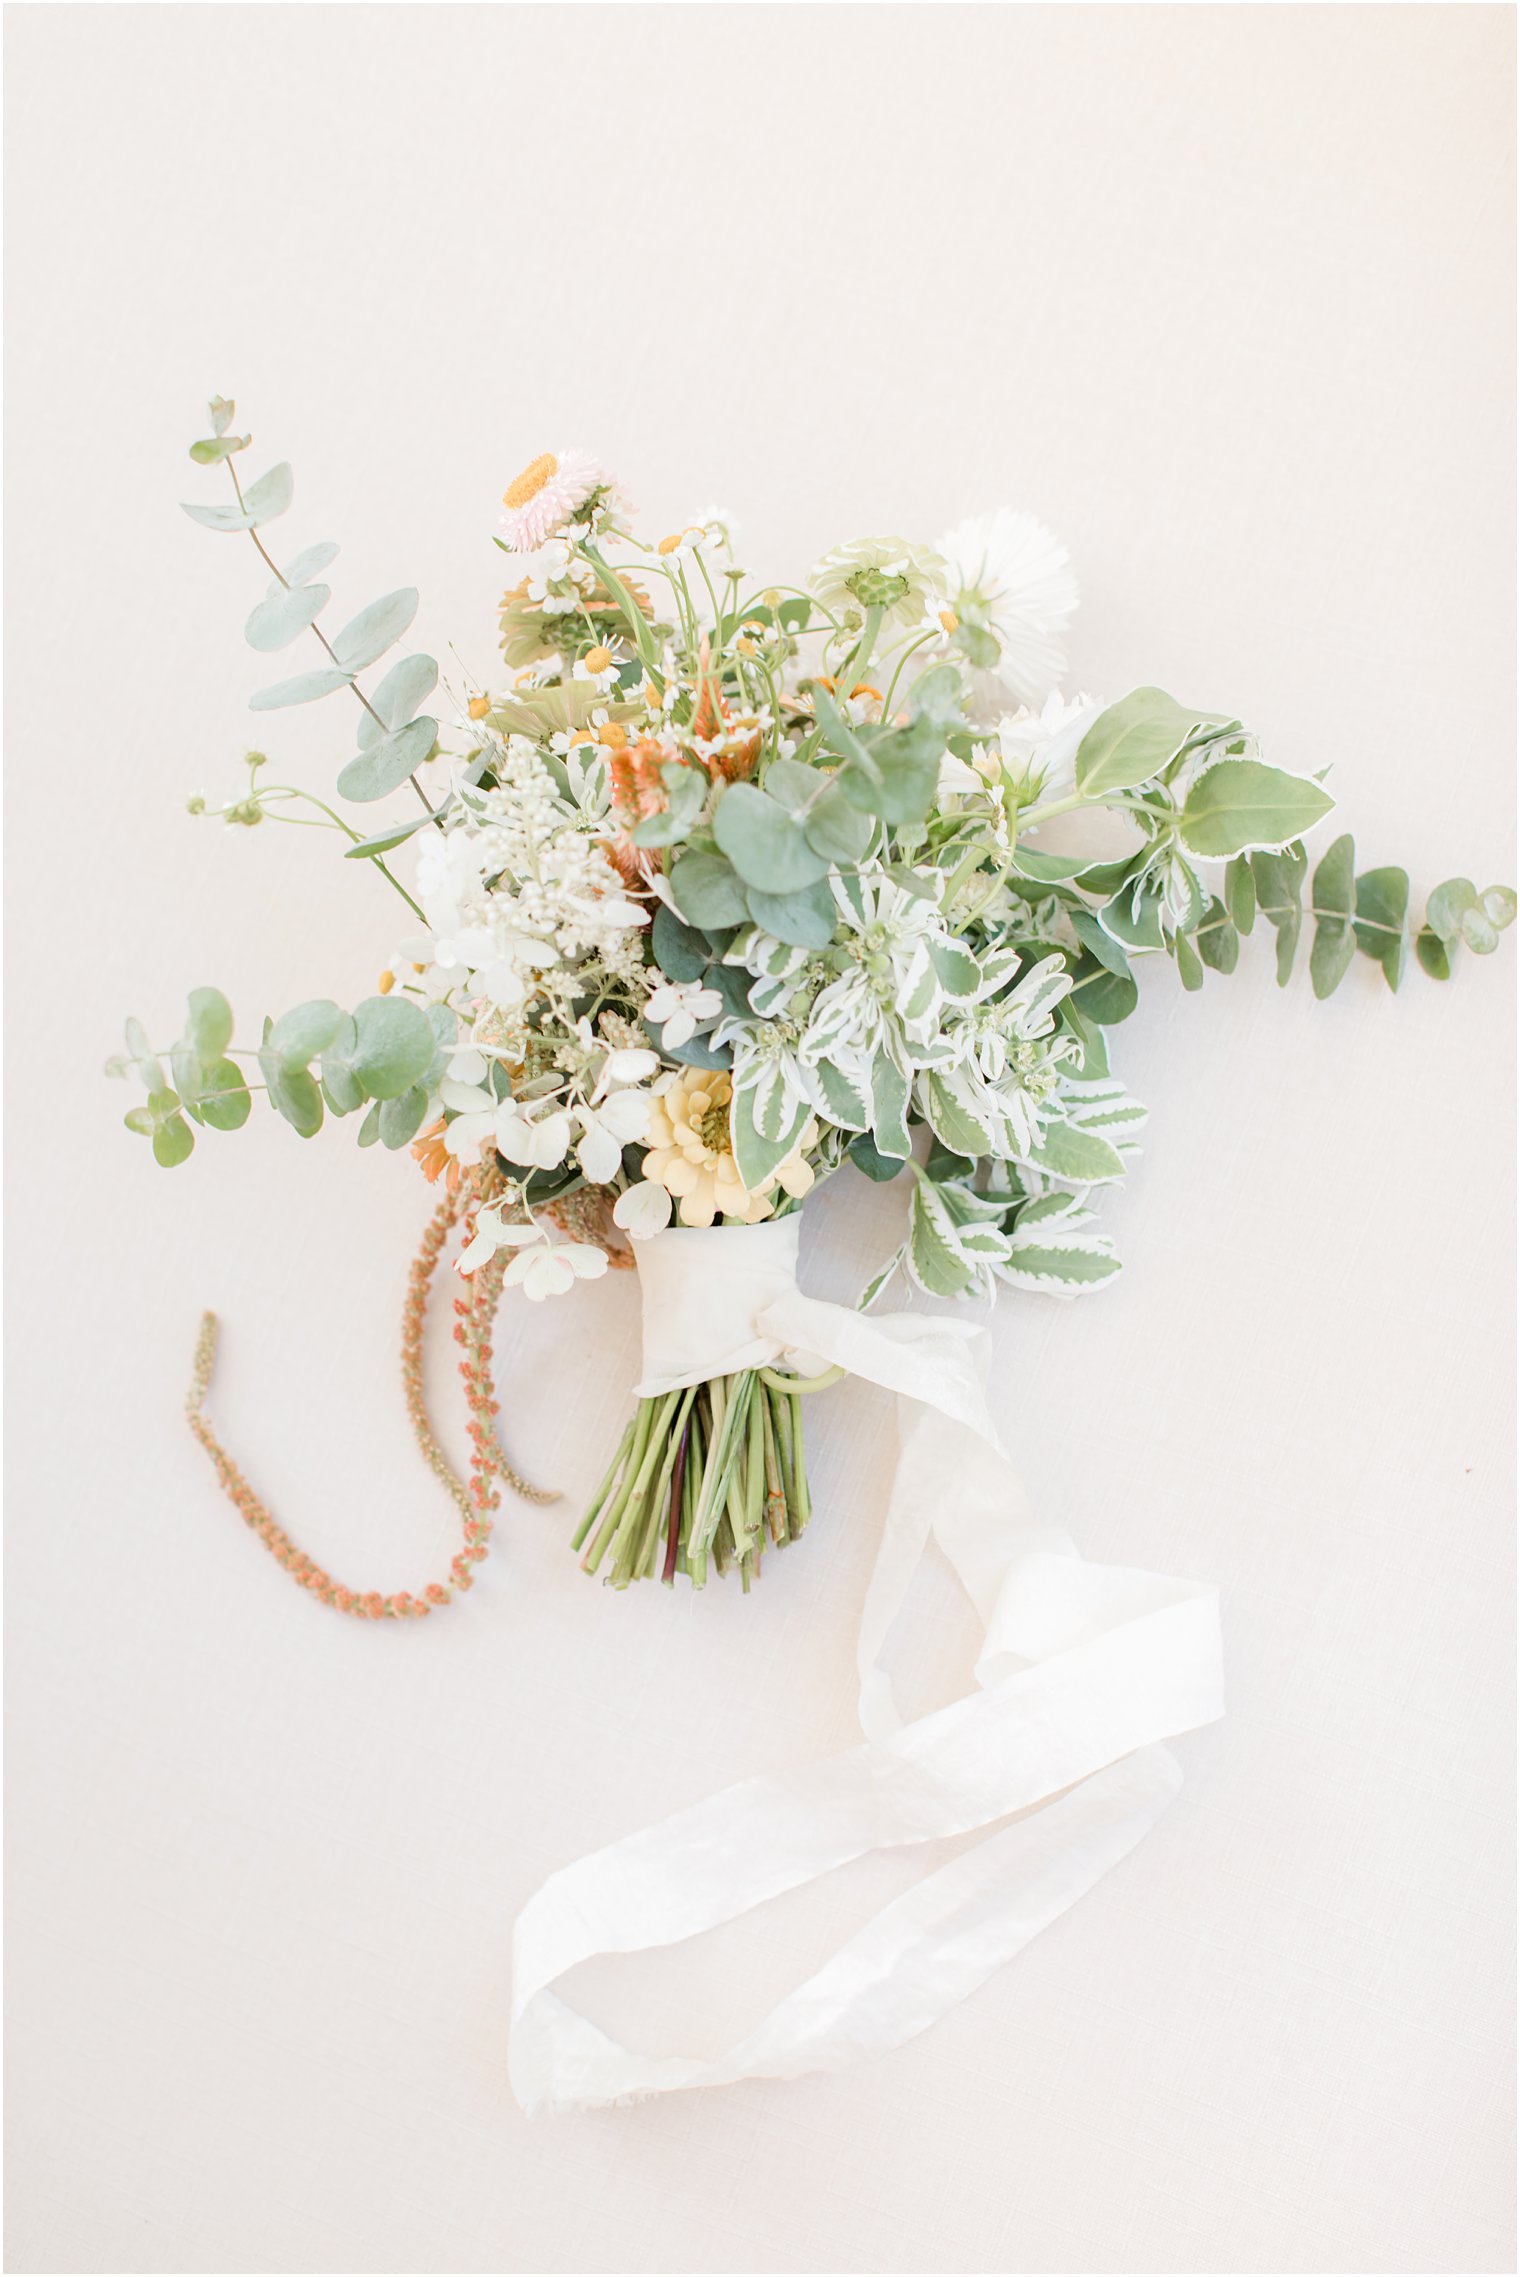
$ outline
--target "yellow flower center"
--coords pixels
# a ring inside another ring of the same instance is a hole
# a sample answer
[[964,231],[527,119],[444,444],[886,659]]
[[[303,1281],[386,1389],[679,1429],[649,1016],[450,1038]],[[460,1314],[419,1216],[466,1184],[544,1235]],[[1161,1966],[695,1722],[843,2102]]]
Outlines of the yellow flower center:
[[485,717],[490,709],[490,699],[484,696],[479,696],[470,700],[468,707],[468,715],[472,721],[477,721]]
[[601,645],[596,645],[585,654],[584,662],[589,672],[598,673],[605,671],[613,661],[609,649]]
[[666,556],[678,549],[682,542],[684,531],[664,536],[658,543],[657,551],[660,555]]
[[952,609],[946,609],[939,612],[939,621],[946,634],[952,634],[958,629],[959,621],[958,617]]
[[537,457],[512,481],[503,495],[503,503],[510,509],[519,509],[531,501],[557,472],[558,463],[555,454],[545,453]]

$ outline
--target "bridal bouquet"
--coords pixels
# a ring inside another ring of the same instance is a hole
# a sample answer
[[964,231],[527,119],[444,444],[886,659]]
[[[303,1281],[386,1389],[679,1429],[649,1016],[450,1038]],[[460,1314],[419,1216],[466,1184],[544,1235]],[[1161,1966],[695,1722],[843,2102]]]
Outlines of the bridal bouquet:
[[[273,782],[265,753],[248,753],[246,787],[211,811],[238,827],[295,819],[332,831],[346,860],[378,874],[397,904],[375,992],[349,1010],[323,997],[280,1014],[241,1052],[224,998],[196,989],[180,1040],[158,1051],[135,1021],[113,1070],[147,1085],[127,1119],[166,1167],[186,1161],[200,1132],[241,1126],[255,1092],[302,1137],[352,1116],[360,1144],[407,1150],[447,1196],[409,1311],[408,1392],[434,1466],[448,1474],[420,1409],[420,1293],[451,1222],[464,1220],[462,1328],[477,1462],[455,1587],[484,1552],[496,1477],[516,1481],[494,1436],[488,1316],[503,1286],[542,1301],[633,1257],[645,1266],[646,1308],[680,1257],[681,1301],[732,1267],[795,1256],[795,1215],[818,1182],[840,1168],[908,1184],[902,1246],[861,1274],[863,1311],[900,1275],[937,1299],[1012,1288],[1072,1297],[1100,1289],[1120,1268],[1099,1204],[1125,1175],[1146,1117],[1111,1065],[1109,1034],[1136,1009],[1138,966],[1167,960],[1186,991],[1231,971],[1259,918],[1274,934],[1277,980],[1287,983],[1305,939],[1314,994],[1328,996],[1362,952],[1397,990],[1410,960],[1443,982],[1463,946],[1485,955],[1516,914],[1513,892],[1447,880],[1416,914],[1403,868],[1357,870],[1352,837],[1323,832],[1333,802],[1322,782],[1268,763],[1241,720],[1146,686],[1109,700],[1058,691],[1077,588],[1064,548],[1029,516],[1001,510],[959,524],[932,546],[888,536],[837,545],[796,585],[751,573],[717,510],[645,543],[618,482],[583,452],[544,453],[507,487],[496,543],[510,556],[498,670],[442,691],[433,658],[409,652],[371,676],[412,625],[416,592],[387,593],[327,634],[332,543],[276,551],[271,529],[293,500],[288,464],[243,485],[231,403],[218,400],[192,458],[229,481],[227,501],[185,507],[207,529],[247,540],[264,579],[244,630],[260,654],[308,640],[320,656],[252,697],[260,715],[336,696],[355,741],[322,794]],[[586,1566],[614,1582],[739,1571],[745,1584],[809,1523],[802,1403],[842,1365],[773,1339],[721,1373],[705,1371],[700,1314],[643,1393],[575,1539]],[[316,1593],[351,1612],[424,1613],[451,1588],[387,1600],[342,1589],[289,1544],[210,1436],[196,1421],[249,1518]],[[1096,843],[1067,820],[1101,816]]]

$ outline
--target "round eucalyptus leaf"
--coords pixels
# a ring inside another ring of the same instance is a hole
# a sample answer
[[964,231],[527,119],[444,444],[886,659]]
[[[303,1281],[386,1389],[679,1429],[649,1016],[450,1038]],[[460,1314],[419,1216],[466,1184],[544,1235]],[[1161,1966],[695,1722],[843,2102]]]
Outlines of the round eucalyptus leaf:
[[163,1167],[174,1167],[186,1160],[194,1149],[194,1134],[189,1124],[182,1115],[171,1116],[157,1127],[153,1133],[152,1144],[155,1160]]
[[351,683],[351,674],[327,666],[269,686],[256,692],[250,699],[249,708],[255,711],[268,711],[317,700]]
[[251,612],[245,624],[245,638],[254,649],[261,652],[274,652],[288,645],[315,620],[330,597],[329,588],[319,583],[288,587],[278,586]]
[[770,894],[751,887],[747,895],[750,913],[757,926],[787,944],[807,948],[825,948],[832,941],[840,917],[826,877],[798,891],[782,895]]
[[731,785],[717,804],[713,822],[714,837],[746,885],[770,894],[785,895],[798,891],[826,875],[830,861],[811,847],[799,823],[779,801],[743,782]]
[[398,1098],[425,1074],[433,1058],[436,1043],[433,1030],[421,1008],[405,997],[393,995],[368,998],[357,1007],[353,1016],[356,1034],[351,1066],[372,1100],[384,1101]]
[[354,803],[369,803],[384,797],[404,783],[431,751],[437,732],[436,722],[425,716],[381,737],[349,761],[339,774],[337,786],[340,794]]
[[691,982],[701,978],[710,960],[707,944],[702,935],[686,924],[665,903],[658,903],[655,909],[652,926],[652,947],[656,964],[668,979],[677,982]]
[[680,856],[670,874],[670,887],[682,916],[691,924],[707,929],[744,923],[748,913],[744,892],[733,866],[722,856],[706,850],[693,850]]
[[314,578],[335,559],[340,549],[337,543],[325,540],[305,549],[286,568],[284,575],[288,585],[298,586]]
[[331,644],[340,665],[348,672],[356,672],[375,660],[405,632],[416,614],[419,597],[416,588],[404,588],[385,595],[362,610],[342,628]]
[[244,503],[252,525],[275,519],[287,510],[293,498],[293,470],[288,462],[281,462],[250,484],[244,494]]
[[428,1103],[428,1091],[424,1085],[415,1083],[398,1097],[387,1099],[380,1105],[379,1128],[381,1143],[389,1150],[398,1150],[409,1143],[421,1125]]
[[[418,651],[400,660],[383,676],[370,697],[373,708],[388,729],[399,728],[413,719],[421,705],[437,686],[438,668],[435,659]],[[359,739],[362,746],[372,743],[382,732],[373,719],[366,713],[361,722]]]
[[189,994],[186,1039],[200,1061],[209,1063],[221,1058],[231,1041],[234,1023],[231,1008],[223,995],[214,988],[198,988]]
[[338,1032],[344,1017],[341,1008],[330,1000],[311,1000],[286,1012],[275,1023],[268,1039],[268,1049],[290,1070],[303,1068],[330,1045]]
[[207,1125],[218,1130],[229,1131],[241,1127],[248,1119],[251,1112],[251,1093],[241,1071],[231,1059],[221,1058],[203,1069],[203,1086],[199,1103],[202,1117]]

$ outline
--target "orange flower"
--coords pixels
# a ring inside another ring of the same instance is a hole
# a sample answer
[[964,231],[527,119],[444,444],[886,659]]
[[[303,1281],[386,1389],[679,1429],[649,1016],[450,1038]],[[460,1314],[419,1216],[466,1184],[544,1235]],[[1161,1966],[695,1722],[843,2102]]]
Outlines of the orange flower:
[[447,1191],[457,1191],[460,1182],[461,1168],[459,1160],[447,1152],[444,1142],[446,1123],[441,1119],[413,1140],[410,1150],[430,1183],[436,1183],[441,1173],[445,1175]]

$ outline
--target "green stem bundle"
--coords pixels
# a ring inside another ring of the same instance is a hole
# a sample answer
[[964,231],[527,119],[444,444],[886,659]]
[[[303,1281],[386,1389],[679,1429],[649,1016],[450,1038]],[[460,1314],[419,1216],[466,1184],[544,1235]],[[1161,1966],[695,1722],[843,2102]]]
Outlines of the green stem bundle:
[[573,1540],[586,1572],[602,1571],[615,1589],[648,1577],[672,1584],[679,1573],[701,1588],[713,1569],[721,1576],[737,1566],[745,1591],[759,1575],[766,1547],[780,1548],[803,1533],[811,1513],[802,1442],[801,1397],[833,1380],[837,1371],[804,1382],[765,1369],[745,1371],[641,1401]]

